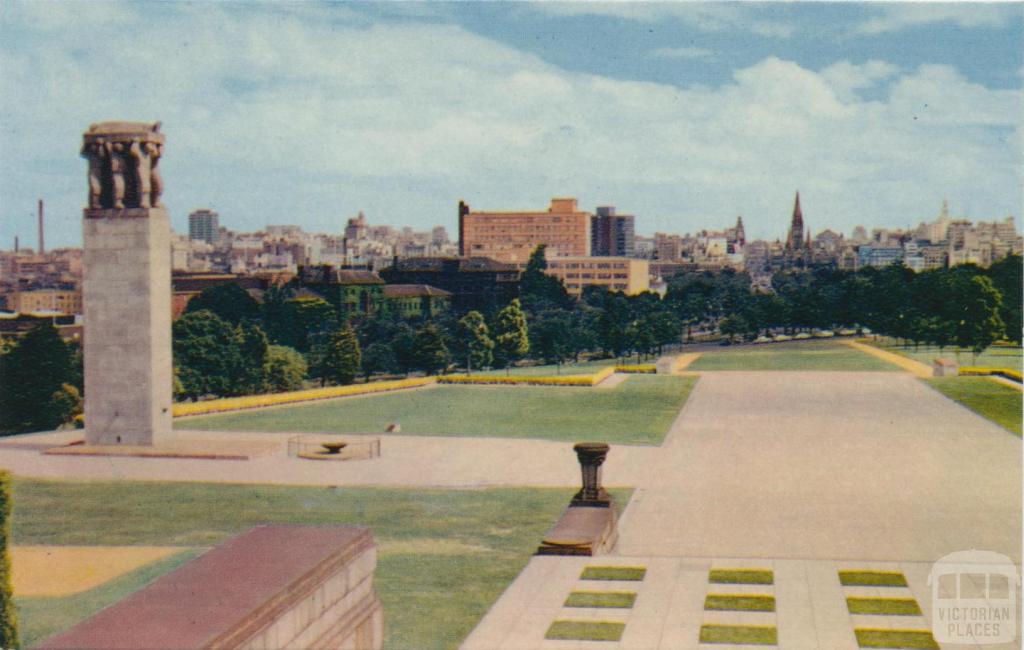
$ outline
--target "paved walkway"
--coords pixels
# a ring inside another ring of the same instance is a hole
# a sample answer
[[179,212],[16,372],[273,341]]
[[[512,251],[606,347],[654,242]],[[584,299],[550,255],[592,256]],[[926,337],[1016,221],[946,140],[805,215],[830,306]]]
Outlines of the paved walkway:
[[[929,629],[931,597],[925,582],[932,562],[950,552],[975,548],[1000,552],[1020,562],[1021,498],[1021,440],[902,373],[732,372],[704,373],[623,516],[616,556],[584,559],[535,558],[463,645],[467,649],[512,648],[723,648],[698,643],[702,624],[776,625],[780,648],[856,649],[855,628]],[[570,590],[629,590],[628,582],[594,584],[578,579],[583,565],[645,565],[648,570],[632,609],[581,609],[562,606]],[[627,623],[619,643],[549,641],[543,638],[553,620],[601,620]],[[923,617],[859,616],[848,613],[845,595],[912,597],[921,605]],[[882,569],[903,571],[910,588],[884,591],[841,587],[837,575],[839,569]],[[775,595],[776,613],[704,611],[706,593],[751,593]],[[708,569],[715,567],[764,567],[775,571],[774,586],[708,585]]]

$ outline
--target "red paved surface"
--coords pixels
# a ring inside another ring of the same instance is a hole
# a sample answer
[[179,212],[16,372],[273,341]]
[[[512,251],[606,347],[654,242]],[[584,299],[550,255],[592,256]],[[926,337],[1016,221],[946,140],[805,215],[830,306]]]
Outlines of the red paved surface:
[[[153,650],[202,648],[240,626],[256,612],[298,602],[324,567],[358,554],[373,544],[368,528],[351,527],[260,526],[227,541],[182,567],[71,629],[44,642],[37,648],[86,650],[96,648],[124,650]],[[283,594],[287,596],[284,602],[278,597]]]

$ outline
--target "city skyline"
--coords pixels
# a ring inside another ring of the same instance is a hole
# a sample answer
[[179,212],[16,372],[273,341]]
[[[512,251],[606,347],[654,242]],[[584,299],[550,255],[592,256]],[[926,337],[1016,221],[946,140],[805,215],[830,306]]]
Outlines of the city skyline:
[[458,199],[483,209],[533,209],[555,196],[575,196],[586,210],[609,204],[635,216],[638,234],[724,228],[742,214],[750,240],[783,238],[796,189],[811,230],[851,231],[854,226],[904,228],[934,219],[945,197],[954,216],[987,222],[1020,214],[1021,4],[912,6],[884,3],[828,5],[577,3],[212,5],[91,3],[84,15],[68,3],[6,3],[0,10],[0,111],[0,248],[11,248],[16,234],[25,247],[35,247],[35,200],[47,200],[47,248],[80,245],[83,174],[73,155],[81,124],[112,119],[161,120],[174,141],[161,166],[175,193],[167,202],[176,232],[186,232],[189,212],[210,207],[237,231],[256,231],[268,224],[297,223],[310,232],[337,232],[361,209],[375,222],[423,230],[438,224],[455,233]]

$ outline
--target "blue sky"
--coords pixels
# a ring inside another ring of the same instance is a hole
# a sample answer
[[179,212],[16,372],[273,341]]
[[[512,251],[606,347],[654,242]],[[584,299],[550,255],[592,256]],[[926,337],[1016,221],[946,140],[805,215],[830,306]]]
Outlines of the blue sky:
[[585,209],[610,203],[637,215],[638,232],[716,230],[743,216],[750,236],[783,237],[795,190],[800,189],[805,219],[813,229],[911,225],[935,217],[945,197],[954,215],[985,220],[1021,215],[1024,5],[1017,3],[456,3],[8,3],[0,4],[0,248],[10,248],[17,233],[26,246],[36,246],[34,211],[37,198],[47,200],[48,246],[80,245],[80,214],[86,197],[85,162],[77,156],[82,132],[93,122],[114,119],[161,120],[168,140],[164,161],[165,199],[177,231],[184,231],[189,210],[214,207],[226,226],[243,232],[278,223],[296,223],[311,231],[340,232],[346,219],[362,209],[371,222],[425,228],[441,223],[454,233],[459,198],[482,210],[543,208],[552,196],[577,196]]

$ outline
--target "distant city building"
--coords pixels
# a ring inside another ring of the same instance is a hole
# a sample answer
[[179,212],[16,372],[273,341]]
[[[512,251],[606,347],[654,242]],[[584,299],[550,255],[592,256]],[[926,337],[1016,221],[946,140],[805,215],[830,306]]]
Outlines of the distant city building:
[[459,202],[459,255],[476,257],[483,256],[502,262],[515,263],[526,262],[533,251],[540,245],[545,245],[547,258],[590,255],[590,244],[591,214],[578,209],[576,198],[553,198],[547,211],[504,212],[474,212],[463,202]]
[[858,248],[858,267],[863,268],[868,266],[883,267],[902,260],[904,255],[904,251],[902,247],[894,246],[883,246],[872,244],[862,245]]
[[488,314],[507,305],[513,299],[519,297],[520,270],[514,265],[495,261],[487,258],[445,257],[395,259],[391,266],[381,270],[380,275],[390,284],[426,284],[452,293],[452,307],[460,313],[475,310]]
[[429,285],[390,284],[384,286],[384,295],[386,302],[386,307],[391,313],[396,314],[404,318],[425,318],[434,317],[449,310],[451,306],[452,293]]
[[198,209],[189,214],[189,239],[203,241],[211,245],[216,242],[219,228],[219,216],[217,212],[209,209]]
[[368,316],[378,312],[383,304],[384,296],[384,280],[376,273],[364,270],[339,269],[328,265],[302,267],[299,277],[302,285],[318,294],[343,314]]
[[546,274],[562,280],[569,294],[578,297],[586,287],[593,286],[602,287],[610,291],[619,291],[632,295],[646,291],[650,288],[649,265],[648,260],[620,257],[567,257],[548,259]]
[[63,289],[38,289],[13,292],[7,296],[6,301],[8,310],[26,313],[46,312],[75,315],[83,313],[82,295],[80,289],[70,288]]
[[635,217],[631,215],[617,214],[614,206],[598,206],[595,214],[591,219],[591,255],[596,256],[608,256],[631,257],[635,256]]

